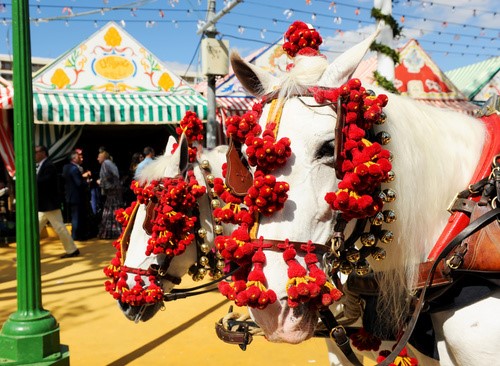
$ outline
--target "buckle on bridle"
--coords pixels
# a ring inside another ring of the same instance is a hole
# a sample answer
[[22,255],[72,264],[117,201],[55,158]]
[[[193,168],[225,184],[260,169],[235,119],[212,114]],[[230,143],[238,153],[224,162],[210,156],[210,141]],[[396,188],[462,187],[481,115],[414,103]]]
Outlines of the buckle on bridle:
[[338,346],[342,346],[348,343],[349,343],[349,339],[347,336],[345,329],[342,325],[338,325],[333,328],[330,332],[330,338],[334,340]]

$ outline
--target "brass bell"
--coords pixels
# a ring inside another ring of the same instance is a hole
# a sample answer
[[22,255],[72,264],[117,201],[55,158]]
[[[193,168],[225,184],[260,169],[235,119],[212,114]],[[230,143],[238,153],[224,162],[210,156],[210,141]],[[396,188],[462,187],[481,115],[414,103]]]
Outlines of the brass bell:
[[208,257],[204,256],[203,256],[201,257],[200,257],[199,261],[200,265],[202,265],[204,267],[208,265],[209,264],[209,260]]
[[189,268],[188,273],[190,276],[194,276],[195,274],[196,272],[197,274],[198,269],[197,265],[193,265]]
[[393,241],[394,237],[394,235],[392,231],[388,230],[382,230],[380,234],[380,239],[382,243],[387,244],[391,243]]
[[204,160],[200,163],[200,167],[205,170],[211,169],[210,168],[210,164],[208,160]]
[[376,238],[374,234],[372,233],[363,233],[361,236],[360,240],[363,245],[363,246],[370,247],[376,244]]
[[197,232],[199,237],[201,238],[205,238],[207,234],[207,232],[205,228],[199,228]]
[[377,140],[379,141],[381,145],[386,145],[391,141],[391,137],[390,134],[384,131],[380,131],[376,136]]
[[207,183],[211,185],[215,184],[214,183],[214,179],[215,179],[214,175],[210,174],[206,176]]
[[384,216],[383,213],[379,212],[374,215],[374,216],[370,218],[371,223],[375,226],[379,226],[383,224],[384,220]]
[[394,181],[395,177],[395,175],[394,171],[390,170],[387,174],[387,177],[386,182],[390,182]]
[[210,250],[210,246],[208,244],[204,243],[200,245],[200,249],[202,253],[207,254]]
[[340,261],[338,258],[334,258],[331,262],[331,266],[333,270],[335,270],[339,268],[341,262]]
[[203,274],[202,276],[199,272],[197,273],[196,274],[192,276],[193,281],[198,282],[204,279],[204,278]]
[[389,156],[388,160],[391,162],[393,162],[394,158],[394,156],[392,152],[393,151],[389,151]]
[[352,272],[354,268],[352,264],[350,262],[346,261],[342,261],[340,264],[339,268],[340,272],[344,274],[344,275],[348,275]]
[[367,275],[370,271],[370,267],[367,261],[364,260],[355,265],[354,269],[357,275],[362,276],[363,276]]
[[221,204],[219,200],[217,199],[212,199],[211,202],[211,206],[213,209],[218,208],[219,208]]
[[214,188],[210,188],[210,192],[209,192],[211,197],[218,197],[218,196]]
[[199,268],[198,272],[198,276],[199,274],[202,278],[202,279],[206,276],[207,272],[208,271],[204,268]]
[[224,230],[222,225],[215,225],[214,227],[214,231],[217,235],[221,235],[223,233],[223,229]]
[[215,251],[217,252],[215,254],[217,259],[223,259],[223,257],[219,251]]
[[360,258],[360,254],[358,250],[355,248],[349,248],[346,252],[345,257],[346,255],[346,258],[349,262],[354,263],[358,262]]
[[222,271],[218,270],[216,271],[214,271],[216,272],[212,274],[213,279],[216,280],[217,280],[223,277],[224,275],[224,273]]
[[373,253],[371,254],[374,259],[378,261],[382,260],[386,258],[386,252],[384,249],[377,247]]
[[381,125],[385,123],[387,119],[387,115],[383,112],[381,112],[379,119],[375,122],[377,125]]
[[391,202],[395,201],[396,197],[396,192],[393,190],[389,188],[390,189],[386,189],[383,191],[385,195],[385,197],[384,201],[388,203]]
[[216,268],[220,270],[223,270],[225,268],[226,264],[224,261],[220,260],[219,259],[216,263]]
[[394,211],[392,210],[385,210],[384,212],[383,210],[384,217],[384,221],[387,223],[391,223],[395,221],[396,219],[396,215]]

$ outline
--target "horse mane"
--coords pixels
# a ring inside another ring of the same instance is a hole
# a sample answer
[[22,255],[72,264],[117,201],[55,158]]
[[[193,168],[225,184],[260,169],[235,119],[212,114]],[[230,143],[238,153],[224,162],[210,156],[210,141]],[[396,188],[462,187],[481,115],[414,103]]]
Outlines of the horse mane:
[[136,180],[142,183],[144,182],[147,183],[157,179],[163,178],[165,175],[164,173],[166,169],[170,167],[172,154],[165,154],[155,157],[152,162],[145,166],[135,177]]
[[[388,118],[385,124],[377,128],[376,132],[383,130],[389,132],[393,139],[387,147],[394,154],[393,169],[396,174],[396,180],[388,185],[384,184],[383,188],[392,187],[398,195],[396,201],[388,207],[396,212],[397,221],[387,228],[395,233],[395,241],[386,247],[387,257],[384,261],[371,264],[375,271],[380,271],[379,282],[381,293],[379,300],[379,316],[386,317],[386,332],[398,329],[408,311],[407,295],[415,285],[419,263],[423,262],[441,233],[448,219],[449,215],[446,209],[456,193],[465,189],[468,185],[480,156],[485,137],[485,130],[480,121],[461,113],[433,107],[406,97],[396,95],[370,85],[364,87],[389,96],[389,103],[384,110]],[[316,86],[329,63],[321,56],[298,56],[292,69],[279,78],[280,96],[283,100],[303,93],[307,87]]]

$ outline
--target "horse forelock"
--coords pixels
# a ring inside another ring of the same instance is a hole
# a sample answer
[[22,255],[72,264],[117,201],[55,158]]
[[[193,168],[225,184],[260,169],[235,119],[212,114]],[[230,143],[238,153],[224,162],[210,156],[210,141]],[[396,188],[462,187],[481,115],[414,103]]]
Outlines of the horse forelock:
[[291,96],[299,94],[303,92],[305,87],[309,87],[318,85],[318,82],[328,66],[328,61],[323,56],[300,56],[300,55],[295,58],[293,66],[288,72],[282,74],[279,80],[280,93],[278,97],[286,99]]

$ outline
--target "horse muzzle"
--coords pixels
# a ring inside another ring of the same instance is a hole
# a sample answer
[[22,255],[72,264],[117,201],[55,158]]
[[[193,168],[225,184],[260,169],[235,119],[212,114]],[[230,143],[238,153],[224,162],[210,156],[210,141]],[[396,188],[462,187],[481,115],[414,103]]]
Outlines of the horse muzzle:
[[253,319],[263,331],[267,340],[272,342],[281,343],[298,344],[314,336],[314,332],[318,321],[318,316],[317,312],[311,309],[307,303],[301,304],[297,307],[293,308],[289,307],[286,298],[271,304],[264,310],[250,308],[249,311]]
[[150,320],[157,312],[163,308],[163,303],[161,302],[156,303],[148,305],[136,306],[131,305],[117,300],[119,306],[126,318],[137,323],[140,321],[144,322]]

